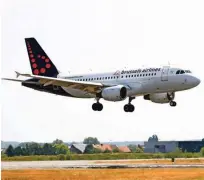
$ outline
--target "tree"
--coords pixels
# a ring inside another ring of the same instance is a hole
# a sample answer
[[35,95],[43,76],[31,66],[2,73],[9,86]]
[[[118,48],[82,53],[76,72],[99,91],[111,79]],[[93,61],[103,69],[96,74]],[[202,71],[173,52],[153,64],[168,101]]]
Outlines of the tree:
[[152,137],[149,137],[148,141],[158,141],[159,140],[157,135],[153,134],[155,135],[152,135]]
[[56,151],[55,147],[52,146],[54,145],[47,143],[45,143],[42,148],[43,154],[46,155],[55,155]]
[[107,149],[103,152],[106,153],[111,153],[111,151]]
[[132,153],[136,152],[136,150],[137,146],[133,144],[129,144],[131,145],[128,145],[128,148],[132,151],[130,152],[134,152]]
[[6,150],[5,155],[6,153],[8,157],[14,156],[15,154],[14,149],[12,145],[9,145],[7,149]]
[[18,156],[23,155],[22,148],[19,146],[15,148],[14,151],[16,156]]
[[56,154],[68,154],[69,152],[68,146],[67,146],[64,144],[56,144],[54,145],[56,152]]
[[100,144],[100,143],[96,137],[88,137],[84,139],[83,143],[86,144],[92,144],[90,145],[95,144]]
[[201,140],[204,141],[204,138]]
[[135,152],[138,153],[143,153],[145,151],[141,148],[137,147]]
[[55,139],[57,140],[54,140],[52,144],[63,144],[63,141],[59,139]]
[[111,151],[114,153],[119,153],[120,152],[118,148],[115,148]]

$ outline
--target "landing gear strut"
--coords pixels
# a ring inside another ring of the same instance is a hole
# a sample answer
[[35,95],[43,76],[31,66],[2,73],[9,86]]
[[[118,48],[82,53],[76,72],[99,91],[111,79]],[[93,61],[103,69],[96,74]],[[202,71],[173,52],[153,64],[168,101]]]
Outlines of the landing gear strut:
[[129,97],[129,100],[128,105],[127,103],[124,107],[124,111],[127,112],[133,112],[135,109],[134,105],[131,104],[131,102],[134,98],[135,100],[135,97]]
[[103,107],[103,106],[100,102],[99,104],[99,99],[97,99],[97,103],[95,103],[92,105],[92,109],[95,111],[102,111]]
[[170,103],[169,103],[171,107],[174,107],[178,104],[174,101],[170,101]]

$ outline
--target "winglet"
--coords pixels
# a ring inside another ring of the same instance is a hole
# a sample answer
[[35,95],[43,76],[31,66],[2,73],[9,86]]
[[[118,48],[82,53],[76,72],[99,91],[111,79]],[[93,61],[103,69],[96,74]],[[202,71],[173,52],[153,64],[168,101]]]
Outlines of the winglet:
[[16,75],[16,79],[17,78],[21,75],[19,72],[15,71]]

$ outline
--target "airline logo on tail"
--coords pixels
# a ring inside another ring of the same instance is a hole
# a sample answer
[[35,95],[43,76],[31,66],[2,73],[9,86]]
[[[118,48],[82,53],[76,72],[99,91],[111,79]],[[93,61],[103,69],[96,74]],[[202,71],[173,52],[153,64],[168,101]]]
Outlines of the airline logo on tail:
[[34,38],[27,38],[25,39],[26,43],[27,49],[30,62],[32,72],[34,75],[38,75],[52,77],[56,77],[58,73],[58,71],[57,69],[48,56],[44,51],[42,48]]

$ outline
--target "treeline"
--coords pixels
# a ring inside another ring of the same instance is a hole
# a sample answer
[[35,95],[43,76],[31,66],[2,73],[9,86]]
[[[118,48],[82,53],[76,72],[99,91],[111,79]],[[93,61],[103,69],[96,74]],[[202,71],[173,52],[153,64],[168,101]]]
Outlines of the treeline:
[[20,145],[14,148],[11,144],[6,150],[5,153],[8,157],[17,156],[24,156],[41,155],[54,155],[65,154],[69,154],[70,150],[69,152],[68,146],[63,143],[62,141],[57,139],[58,140],[53,141],[53,143],[49,143],[41,144],[33,142],[25,143],[18,144]]

